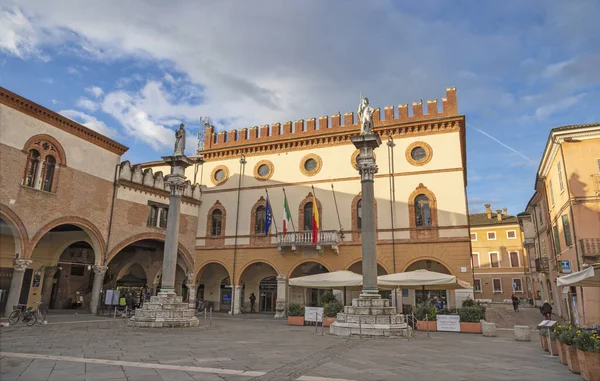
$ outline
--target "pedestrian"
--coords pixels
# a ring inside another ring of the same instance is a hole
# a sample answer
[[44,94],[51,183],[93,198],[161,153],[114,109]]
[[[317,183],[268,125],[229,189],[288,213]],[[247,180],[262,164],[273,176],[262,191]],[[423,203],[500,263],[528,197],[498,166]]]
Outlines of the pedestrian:
[[251,311],[249,312],[255,312],[255,302],[256,298],[254,294],[255,293],[251,293],[250,297],[249,298],[251,307]]
[[540,309],[541,312],[546,320],[551,320],[552,308],[551,304],[547,301],[549,300],[545,300],[544,303]]
[[512,299],[513,308],[515,312],[518,312],[519,301],[518,297],[514,294],[512,294],[511,301]]

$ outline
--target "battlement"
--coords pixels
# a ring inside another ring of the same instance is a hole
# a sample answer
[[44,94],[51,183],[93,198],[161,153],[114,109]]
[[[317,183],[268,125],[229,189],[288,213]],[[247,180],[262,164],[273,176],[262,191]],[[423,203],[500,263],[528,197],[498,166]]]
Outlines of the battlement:
[[[313,117],[306,120],[298,120],[294,122],[277,123],[236,130],[222,131],[215,133],[213,126],[206,126],[205,134],[204,150],[227,148],[254,143],[261,143],[288,138],[305,137],[340,132],[358,131],[360,127],[352,111],[342,114],[337,114],[330,116],[322,116],[317,119]],[[394,106],[388,106],[384,107],[382,120],[380,107],[373,112],[373,123],[375,128],[385,126],[402,123],[406,123],[446,117],[457,116],[458,110],[455,87],[446,89],[446,97],[442,99],[442,111],[438,110],[437,100],[427,100],[427,112],[424,111],[422,101],[412,103],[412,114],[409,114],[409,108],[407,104],[397,106],[397,114]]]
[[[168,175],[163,175],[162,170],[154,173],[152,168],[143,169],[141,164],[131,166],[130,161],[125,161],[120,164],[119,171],[119,181],[123,180],[142,187],[156,190],[163,194],[166,190],[168,196],[170,189],[167,180]],[[202,190],[199,184],[192,185],[188,179],[184,184],[183,197],[199,201],[201,197]]]

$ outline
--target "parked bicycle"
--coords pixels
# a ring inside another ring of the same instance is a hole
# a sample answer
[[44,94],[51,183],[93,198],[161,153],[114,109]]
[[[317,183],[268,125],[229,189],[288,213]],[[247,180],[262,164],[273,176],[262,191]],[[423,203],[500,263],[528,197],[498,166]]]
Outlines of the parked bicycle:
[[41,323],[39,324],[44,324],[45,320],[46,322],[47,311],[46,309],[42,309],[41,307],[43,303],[44,302],[35,302],[33,303],[37,305],[37,307],[34,311],[35,315],[36,313],[37,322]]
[[13,307],[13,310],[9,316],[9,322],[12,326],[22,320],[27,326],[32,326],[36,324],[37,320],[37,313],[31,308],[27,308],[27,305],[23,304],[18,305]]

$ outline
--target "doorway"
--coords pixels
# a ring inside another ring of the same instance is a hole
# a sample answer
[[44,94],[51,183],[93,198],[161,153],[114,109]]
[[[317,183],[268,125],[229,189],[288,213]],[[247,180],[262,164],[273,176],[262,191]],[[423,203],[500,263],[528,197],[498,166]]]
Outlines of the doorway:
[[260,294],[259,305],[259,312],[275,312],[275,308],[277,293],[277,282],[276,277],[272,276],[263,279],[260,283],[259,290]]

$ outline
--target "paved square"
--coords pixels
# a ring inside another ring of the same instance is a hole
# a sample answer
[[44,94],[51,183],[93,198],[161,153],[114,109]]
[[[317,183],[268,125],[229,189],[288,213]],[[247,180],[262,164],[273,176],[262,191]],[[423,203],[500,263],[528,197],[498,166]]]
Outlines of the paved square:
[[424,333],[418,331],[416,340],[394,339],[349,339],[315,333],[314,327],[290,327],[285,321],[273,320],[270,315],[256,315],[231,318],[226,315],[216,315],[211,326],[187,329],[137,329],[125,327],[125,321],[83,315],[73,316],[50,315],[50,324],[27,327],[21,324],[0,329],[0,377],[1,381],[74,380],[170,380],[299,380],[303,381],[376,380],[531,380],[557,381],[581,380],[581,376],[571,374],[565,366],[560,364],[557,357],[546,357],[536,335],[530,343],[514,342],[511,331],[501,331],[498,338],[486,338],[479,335],[451,333],[431,333],[429,340]]

